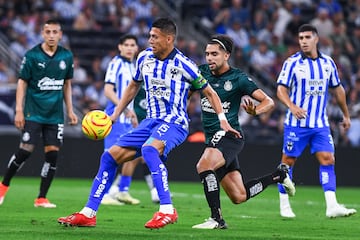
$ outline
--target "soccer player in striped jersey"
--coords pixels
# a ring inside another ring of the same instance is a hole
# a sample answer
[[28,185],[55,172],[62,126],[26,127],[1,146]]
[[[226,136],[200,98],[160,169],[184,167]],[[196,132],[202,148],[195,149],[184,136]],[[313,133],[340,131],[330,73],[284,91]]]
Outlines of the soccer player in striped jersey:
[[[281,168],[277,168],[274,172],[258,178],[250,180],[244,183],[240,171],[240,166],[238,157],[243,148],[246,140],[242,137],[238,138],[231,134],[221,130],[219,122],[214,111],[211,107],[206,96],[202,94],[201,98],[202,120],[206,138],[206,147],[200,159],[197,164],[197,171],[204,188],[204,193],[210,209],[211,216],[202,223],[193,226],[192,228],[199,229],[226,229],[227,225],[222,215],[220,204],[220,183],[228,196],[234,204],[239,204],[246,201],[262,192],[271,184],[282,183],[292,195],[295,191],[295,188],[285,169]],[[201,73],[208,81],[219,96],[226,116],[232,126],[243,134],[243,130],[239,124],[238,114],[241,106],[242,105],[246,112],[254,116],[264,113],[270,110],[274,107],[274,102],[263,90],[259,89],[255,83],[241,70],[230,66],[228,61],[232,52],[233,42],[229,36],[223,35],[216,35],[211,38],[206,47],[205,53],[207,64],[199,66]],[[244,103],[241,105],[242,97],[249,96],[244,99]],[[253,102],[253,100],[259,102],[256,106]]]
[[[117,104],[121,98],[127,86],[132,79],[132,76],[135,70],[134,60],[138,51],[138,41],[136,35],[125,35],[120,38],[118,46],[119,54],[112,59],[108,66],[105,77],[104,93],[108,100],[108,103],[104,111],[109,115],[112,114]],[[101,203],[105,205],[110,205],[139,204],[140,200],[132,197],[129,192],[130,185],[132,180],[132,176],[137,165],[142,159],[140,156],[138,159],[124,163],[122,166],[121,173],[111,187],[108,193],[104,195]],[[142,111],[146,113],[146,109],[144,109],[138,114],[136,114],[138,118],[128,118],[124,113],[119,116],[118,120],[113,123],[111,132],[104,140],[104,150],[107,151],[116,141],[119,136],[131,130],[132,128],[137,126],[139,121],[143,119],[138,119],[143,115]],[[147,165],[143,162],[143,168],[148,170],[146,174],[150,177],[145,176],[145,178],[153,190],[153,185]],[[133,107],[134,103],[132,101],[127,108],[129,110],[134,111]]]
[[[351,123],[346,101],[344,88],[342,86],[338,74],[337,68],[332,58],[320,52],[317,48],[319,38],[316,28],[309,24],[305,24],[299,27],[298,34],[298,39],[300,47],[300,51],[288,58],[284,63],[281,71],[277,80],[277,95],[283,104],[288,108],[284,122],[283,151],[281,162],[287,165],[291,177],[294,164],[307,145],[309,145],[311,153],[315,155],[320,164],[319,172],[320,182],[324,191],[326,203],[326,216],[330,218],[348,216],[356,213],[356,209],[348,209],[338,203],[336,197],[336,179],[334,166],[335,162],[334,155],[334,145],[330,130],[328,119],[326,112],[326,107],[329,97],[328,90],[331,90],[343,114],[343,119],[342,124],[345,130],[349,128]],[[294,219],[295,215],[291,208],[287,194],[281,185],[279,185],[280,205],[280,216]]]
[[134,79],[129,84],[123,96],[111,116],[112,120],[117,119],[129,103],[133,100],[141,86],[144,84],[147,103],[147,118],[140,123],[138,127],[120,137],[116,144],[102,154],[100,162],[99,170],[94,180],[86,206],[79,212],[58,219],[59,223],[72,226],[96,226],[96,213],[104,193],[108,190],[115,175],[118,164],[133,160],[137,156],[142,155],[151,172],[154,184],[159,195],[160,201],[159,211],[145,224],[145,228],[156,229],[177,221],[178,215],[172,203],[168,179],[168,172],[164,162],[169,152],[174,148],[184,142],[188,134],[187,98],[190,88],[201,91],[207,98],[220,120],[220,126],[224,131],[233,133],[235,137],[240,137],[240,133],[231,127],[226,118],[219,98],[217,94],[202,76],[196,64],[181,53],[174,45],[176,37],[176,24],[168,18],[160,18],[153,22],[149,35],[149,41],[150,47],[140,53],[137,58]]

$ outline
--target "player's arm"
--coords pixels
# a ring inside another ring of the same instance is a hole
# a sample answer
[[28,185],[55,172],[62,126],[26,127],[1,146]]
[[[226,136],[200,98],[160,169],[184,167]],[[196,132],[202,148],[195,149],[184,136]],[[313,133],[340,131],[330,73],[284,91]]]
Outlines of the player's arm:
[[255,116],[259,114],[267,112],[274,108],[275,105],[273,100],[262,90],[260,89],[256,89],[251,95],[252,98],[259,102],[259,104],[255,105],[251,99],[244,99],[244,104],[242,104],[242,106],[247,113],[251,115]]
[[332,89],[332,92],[335,97],[340,108],[344,116],[343,115],[343,120],[342,124],[345,129],[345,130],[349,128],[351,124],[350,115],[347,107],[346,100],[346,94],[344,89],[341,84],[335,88]]
[[66,80],[65,80],[63,92],[65,105],[66,105],[67,113],[68,116],[70,120],[69,124],[74,125],[75,125],[78,123],[78,119],[76,115],[73,110],[72,97],[72,88],[71,81],[72,80],[68,79]]
[[17,87],[16,92],[16,99],[15,118],[14,123],[17,129],[23,129],[25,124],[25,121],[23,109],[26,93],[27,85],[28,85],[26,81],[22,79],[18,79]]
[[288,88],[282,85],[278,85],[277,90],[277,96],[282,103],[287,107],[289,108],[289,109],[292,113],[297,119],[302,119],[307,117],[307,111],[295,105],[290,99],[288,91]]
[[220,99],[218,95],[209,84],[202,90],[202,91],[209,101],[212,107],[218,115],[220,123],[221,128],[226,131],[228,132],[228,131],[233,133],[238,137],[240,138],[241,136],[239,132],[231,127],[227,120],[225,115],[223,111],[222,105]]
[[104,93],[105,97],[109,99],[114,105],[117,105],[119,101],[119,100],[114,90],[115,88],[113,84],[111,83],[105,83],[104,89]]
[[112,115],[111,116],[112,121],[114,122],[125,109],[130,102],[134,99],[139,90],[141,86],[141,83],[142,82],[133,80],[134,81],[131,81],[127,87],[124,92],[124,94],[120,100],[119,101]]

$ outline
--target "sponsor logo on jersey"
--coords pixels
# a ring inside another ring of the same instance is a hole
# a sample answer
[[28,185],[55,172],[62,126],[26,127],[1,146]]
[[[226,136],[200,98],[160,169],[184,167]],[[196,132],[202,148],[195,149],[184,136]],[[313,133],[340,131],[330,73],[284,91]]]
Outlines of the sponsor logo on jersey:
[[61,90],[63,87],[64,83],[64,79],[57,80],[53,78],[45,77],[38,81],[38,86],[40,90]]

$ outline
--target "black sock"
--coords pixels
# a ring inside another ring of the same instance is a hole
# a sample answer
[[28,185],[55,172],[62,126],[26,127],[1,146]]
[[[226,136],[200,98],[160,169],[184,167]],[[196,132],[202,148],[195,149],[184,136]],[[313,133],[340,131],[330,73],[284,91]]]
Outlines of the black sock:
[[220,202],[220,186],[218,180],[214,171],[208,170],[206,171],[202,172],[199,174],[202,184],[203,182],[205,196],[209,206],[211,210],[211,217],[219,222],[222,218]]
[[16,173],[22,166],[27,158],[31,155],[30,154],[32,153],[22,149],[19,149],[18,152],[13,155],[9,161],[8,166],[2,182],[5,186],[9,186],[11,180]]
[[38,197],[39,198],[46,198],[49,189],[56,172],[56,163],[58,152],[56,151],[51,151],[46,153],[45,154],[45,159],[46,159],[41,172],[41,176],[40,191]]
[[279,182],[276,180],[274,180],[275,176],[274,177],[274,173],[270,174],[269,174],[256,179],[251,180],[245,183],[245,187],[247,195],[247,200],[253,197],[254,197],[263,191],[270,185]]

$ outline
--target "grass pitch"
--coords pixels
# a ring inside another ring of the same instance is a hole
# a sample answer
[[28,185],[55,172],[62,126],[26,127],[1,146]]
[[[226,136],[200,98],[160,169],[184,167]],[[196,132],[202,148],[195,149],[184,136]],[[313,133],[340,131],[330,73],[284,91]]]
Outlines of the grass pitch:
[[[13,240],[26,239],[35,240],[99,240],[115,239],[138,240],[182,240],[186,239],[207,240],[215,239],[274,240],[288,240],[297,239],[316,240],[320,239],[335,240],[343,239],[350,240],[360,239],[359,225],[360,221],[360,212],[348,218],[329,219],[325,217],[325,205],[323,193],[320,187],[312,187],[298,186],[296,196],[291,199],[293,209],[297,216],[295,219],[282,219],[279,214],[279,205],[277,188],[273,186],[268,188],[261,194],[245,203],[238,205],[232,204],[222,191],[222,207],[224,217],[230,229],[225,230],[205,230],[191,229],[192,225],[200,223],[209,216],[209,212],[206,201],[202,193],[202,185],[198,183],[191,183],[169,182],[173,195],[173,201],[179,215],[178,222],[159,230],[151,230],[144,228],[145,222],[151,218],[154,212],[158,210],[158,206],[152,203],[145,182],[141,181],[134,181],[131,186],[131,194],[142,202],[135,206],[101,206],[97,216],[97,227],[90,228],[65,227],[57,223],[57,218],[80,210],[86,202],[92,181],[91,179],[67,179],[55,178],[47,198],[58,205],[56,209],[33,208],[33,202],[38,192],[40,178],[31,178],[15,177],[4,202],[0,207],[0,239]],[[337,191],[338,201],[360,211],[360,188],[339,187]]]

